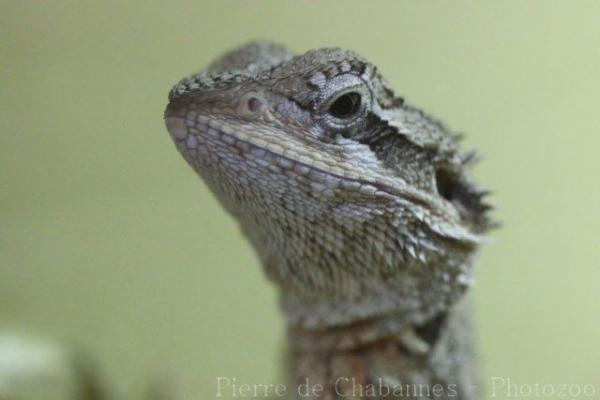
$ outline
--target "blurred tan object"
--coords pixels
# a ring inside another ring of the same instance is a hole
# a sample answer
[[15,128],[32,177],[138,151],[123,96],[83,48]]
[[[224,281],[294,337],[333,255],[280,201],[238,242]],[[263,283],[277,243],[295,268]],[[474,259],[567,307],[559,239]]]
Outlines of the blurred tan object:
[[21,400],[38,399],[71,399],[73,393],[74,379],[66,352],[59,346],[48,341],[30,338],[14,334],[0,334],[0,400],[8,400],[17,399]]
[[[23,335],[0,333],[0,400],[109,400],[114,399],[107,386],[103,384],[99,370],[85,352],[77,351],[61,345],[49,339],[27,337]],[[171,400],[175,398],[169,379],[163,376],[149,381],[146,390],[141,399],[154,400]]]

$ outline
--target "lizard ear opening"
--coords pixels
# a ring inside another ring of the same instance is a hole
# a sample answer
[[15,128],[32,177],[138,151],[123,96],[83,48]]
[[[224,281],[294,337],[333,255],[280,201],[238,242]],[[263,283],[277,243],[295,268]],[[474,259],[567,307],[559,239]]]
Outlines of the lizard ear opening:
[[435,172],[435,179],[437,190],[440,196],[446,200],[452,202],[455,198],[455,187],[456,177],[450,174],[450,172],[443,168],[437,168]]

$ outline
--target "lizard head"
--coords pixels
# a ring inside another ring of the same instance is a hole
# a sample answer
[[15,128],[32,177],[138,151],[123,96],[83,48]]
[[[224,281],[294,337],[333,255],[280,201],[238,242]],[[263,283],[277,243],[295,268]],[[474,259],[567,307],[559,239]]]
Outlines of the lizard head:
[[[308,326],[321,326],[325,318],[334,325],[363,314],[403,312],[413,319],[425,318],[448,302],[455,301],[469,284],[471,256],[490,224],[487,213],[489,207],[481,199],[487,193],[476,186],[467,172],[475,156],[459,152],[458,137],[442,124],[397,97],[373,64],[351,51],[333,48],[314,50],[295,57],[278,45],[254,42],[222,57],[202,72],[180,81],[172,90],[165,116],[167,127],[181,153],[206,182],[228,211],[238,219],[242,228],[256,248],[270,276],[284,287],[291,308],[307,308],[295,319]],[[339,304],[353,303],[356,310],[339,313]],[[372,299],[389,298],[392,291],[396,299],[386,306]],[[377,310],[367,311],[369,301]]]

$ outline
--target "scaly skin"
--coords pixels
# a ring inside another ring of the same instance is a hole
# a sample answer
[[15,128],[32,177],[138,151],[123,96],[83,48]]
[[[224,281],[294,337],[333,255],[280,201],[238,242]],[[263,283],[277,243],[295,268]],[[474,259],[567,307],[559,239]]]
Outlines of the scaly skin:
[[472,260],[490,225],[483,194],[466,174],[474,154],[460,154],[456,137],[442,124],[395,96],[374,65],[352,51],[322,48],[295,57],[282,47],[268,43],[251,43],[220,58],[205,70],[178,83],[171,91],[165,117],[166,125],[180,152],[237,221],[257,252],[268,276],[281,288],[281,303],[287,320],[290,342],[288,398],[301,398],[296,388],[308,378],[311,388],[320,383],[324,390],[308,398],[441,398],[476,399],[476,376],[470,345],[468,311],[463,298],[472,280]]

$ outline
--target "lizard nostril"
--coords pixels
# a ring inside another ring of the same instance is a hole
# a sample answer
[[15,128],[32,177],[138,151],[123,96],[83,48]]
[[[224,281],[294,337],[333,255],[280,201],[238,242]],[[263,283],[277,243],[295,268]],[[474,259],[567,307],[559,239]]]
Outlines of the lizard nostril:
[[266,109],[266,101],[260,94],[253,92],[249,92],[244,95],[238,100],[236,108],[238,113],[243,116],[252,117],[265,111]]
[[256,97],[250,97],[247,101],[247,105],[248,109],[252,112],[258,112],[262,109],[263,105],[264,104],[262,100]]

